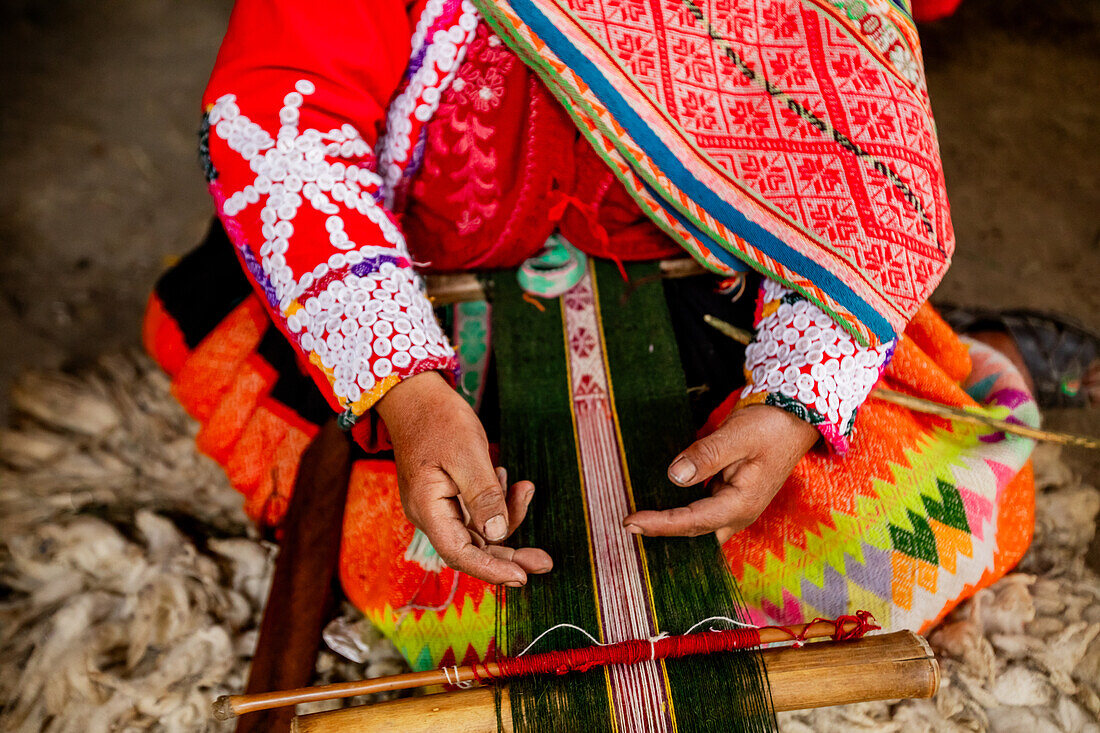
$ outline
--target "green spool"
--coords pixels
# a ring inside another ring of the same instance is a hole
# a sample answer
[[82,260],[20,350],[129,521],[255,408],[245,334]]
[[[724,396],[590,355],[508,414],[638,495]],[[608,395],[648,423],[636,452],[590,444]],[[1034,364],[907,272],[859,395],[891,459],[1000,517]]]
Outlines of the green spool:
[[557,297],[569,290],[581,280],[585,273],[587,261],[586,255],[575,247],[559,234],[553,234],[547,240],[542,250],[522,264],[517,273],[517,278],[522,289],[529,294],[548,299]]

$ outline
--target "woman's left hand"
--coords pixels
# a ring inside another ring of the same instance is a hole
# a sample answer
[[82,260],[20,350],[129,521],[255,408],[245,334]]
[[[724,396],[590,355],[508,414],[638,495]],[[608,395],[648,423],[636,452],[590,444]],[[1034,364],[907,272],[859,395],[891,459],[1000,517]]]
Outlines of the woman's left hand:
[[779,408],[763,405],[752,405],[733,412],[716,431],[692,444],[673,461],[668,472],[670,480],[681,486],[700,484],[714,477],[709,497],[699,499],[686,506],[663,511],[643,510],[627,516],[622,523],[632,533],[650,536],[696,536],[715,531],[720,543],[750,525],[764,510],[781,487],[798,462],[820,437],[816,427]]

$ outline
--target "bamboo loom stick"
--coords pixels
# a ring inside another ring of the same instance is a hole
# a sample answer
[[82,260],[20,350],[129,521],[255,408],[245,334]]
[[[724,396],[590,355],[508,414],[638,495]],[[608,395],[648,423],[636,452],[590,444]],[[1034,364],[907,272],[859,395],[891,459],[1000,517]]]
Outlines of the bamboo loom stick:
[[[315,702],[375,693],[439,685],[472,682],[501,675],[497,663],[489,662],[476,671],[470,666],[416,672],[366,680],[290,690],[219,697],[214,704],[214,716],[221,721],[257,711],[309,702]],[[789,642],[794,638],[819,639],[848,634],[859,627],[859,621],[848,620],[837,623],[826,621],[791,626],[786,628],[766,627],[759,630],[761,644]]]
[[[914,411],[937,416],[956,422],[990,427],[1000,431],[1036,440],[1066,445],[1072,445],[1095,449],[1100,448],[1100,440],[1071,434],[1044,430],[1006,421],[988,414],[978,408],[969,410],[943,404],[882,387],[875,387],[871,393],[871,397],[907,408]],[[751,343],[752,334],[708,314],[703,317],[706,323],[730,338],[743,344]]]
[[[330,617],[333,600],[332,585],[338,558],[340,532],[350,471],[350,449],[347,437],[333,420],[326,424],[304,453],[286,513],[281,526],[283,534],[246,689],[251,692],[308,684],[313,674],[324,622]],[[292,710],[271,710],[241,717],[236,728],[237,733],[280,733],[291,730]]]
[[[486,299],[486,294],[480,280],[472,273],[431,274],[425,277],[428,293],[435,306]],[[659,262],[660,273],[663,278],[672,279],[699,275],[708,272],[700,265],[690,258],[665,259]]]
[[[939,667],[926,641],[912,632],[904,631],[852,641],[812,643],[801,649],[786,647],[762,652],[774,708],[777,712],[887,699],[932,697],[939,687]],[[292,730],[298,733],[373,733],[377,731],[400,731],[404,733],[426,733],[444,730],[454,733],[495,733],[498,728],[493,688],[481,687],[469,690],[429,695],[296,717]],[[501,689],[501,719],[504,731],[512,731],[511,707],[507,687]]]
[[[1100,449],[1100,440],[1073,434],[1043,430],[1009,422],[976,410],[965,410],[883,388],[875,388],[870,396],[922,413],[934,415],[957,422],[990,427],[1000,431],[1039,441],[1096,449]],[[428,291],[434,303],[441,305],[483,299],[487,296],[481,283],[474,274],[467,273],[426,276]],[[706,271],[693,260],[680,258],[660,261],[660,271],[664,278],[678,278],[702,274]],[[749,344],[753,334],[707,314],[704,318],[708,324],[742,344]]]

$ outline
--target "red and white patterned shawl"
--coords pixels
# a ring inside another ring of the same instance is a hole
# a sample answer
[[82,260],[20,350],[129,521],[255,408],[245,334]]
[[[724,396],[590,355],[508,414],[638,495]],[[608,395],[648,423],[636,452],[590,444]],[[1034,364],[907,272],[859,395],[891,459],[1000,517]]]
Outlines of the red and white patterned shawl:
[[721,272],[750,266],[806,295],[864,343],[877,344],[895,337],[940,281],[949,264],[954,241],[939,151],[915,29],[901,0],[565,0],[471,0],[495,31],[539,74],[566,107],[581,130],[646,212],[706,266]]

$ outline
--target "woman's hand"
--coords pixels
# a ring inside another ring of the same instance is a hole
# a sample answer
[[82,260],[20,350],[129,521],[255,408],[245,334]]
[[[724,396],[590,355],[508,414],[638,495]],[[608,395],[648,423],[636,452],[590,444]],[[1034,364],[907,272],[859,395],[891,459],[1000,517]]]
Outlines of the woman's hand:
[[474,410],[435,372],[425,372],[403,380],[388,391],[375,407],[386,424],[394,447],[401,500],[407,518],[424,533],[449,567],[494,584],[524,585],[528,573],[545,573],[552,568],[552,560],[545,551],[534,548],[513,549],[494,544],[503,541],[521,524],[535,490],[531,481],[520,481],[508,487],[504,470],[493,467],[484,430]]
[[641,510],[627,517],[623,523],[629,532],[651,536],[695,536],[716,531],[720,543],[750,525],[765,509],[799,461],[818,439],[818,431],[812,425],[779,408],[763,405],[753,405],[733,412],[716,431],[692,444],[672,462],[668,474],[671,481],[682,486],[695,485],[716,477],[711,486],[711,496],[693,502],[687,506],[663,511]]

